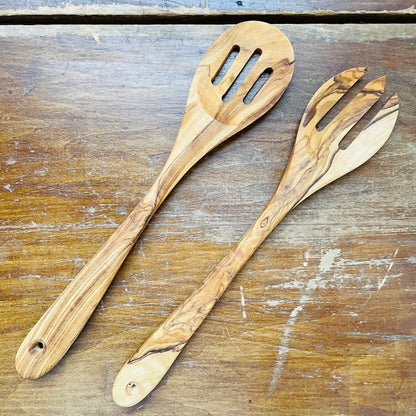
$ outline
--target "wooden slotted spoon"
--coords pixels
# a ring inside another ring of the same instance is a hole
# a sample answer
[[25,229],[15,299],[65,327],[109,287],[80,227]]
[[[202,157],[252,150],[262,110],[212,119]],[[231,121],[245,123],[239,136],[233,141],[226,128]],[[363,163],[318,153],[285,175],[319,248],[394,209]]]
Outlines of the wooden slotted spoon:
[[[284,34],[274,26],[263,22],[251,21],[238,24],[225,31],[209,48],[199,64],[192,83],[181,126],[170,156],[155,182],[139,204],[49,308],[25,338],[16,355],[16,369],[23,378],[38,378],[53,368],[70,347],[90,317],[128,253],[151,218],[168,194],[188,170],[200,159],[217,145],[255,121],[273,106],[283,94],[291,79],[294,68],[294,54],[291,44]],[[257,61],[235,93],[230,97],[224,98],[254,53],[258,57]],[[238,55],[220,82],[214,85],[214,80],[231,53],[238,50]],[[253,97],[253,89],[265,74],[268,78]]]
[[138,403],[153,390],[168,370],[176,358],[236,275],[257,248],[290,210],[319,189],[356,168],[373,156],[390,136],[398,115],[398,98],[396,94],[391,97],[377,114],[344,151],[339,148],[339,143],[348,132],[380,97],[384,90],[384,77],[369,82],[355,98],[321,131],[316,130],[316,125],[322,118],[365,72],[367,68],[354,68],[343,72],[328,81],[319,88],[309,103],[302,117],[295,144],[287,167],[277,190],[261,214],[248,230],[243,237],[217,266],[197,290],[175,310],[172,314],[130,358],[119,372],[113,387],[113,399],[120,406],[127,407]]

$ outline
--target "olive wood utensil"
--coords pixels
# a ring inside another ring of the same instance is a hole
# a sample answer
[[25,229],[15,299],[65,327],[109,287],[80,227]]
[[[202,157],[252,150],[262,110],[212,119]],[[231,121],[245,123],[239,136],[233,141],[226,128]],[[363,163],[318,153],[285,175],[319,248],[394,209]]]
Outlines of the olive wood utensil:
[[367,68],[354,68],[343,72],[329,80],[319,88],[309,103],[302,117],[293,150],[285,172],[277,190],[261,214],[241,239],[205,280],[201,287],[193,292],[130,358],[122,368],[116,378],[113,389],[113,399],[118,405],[126,407],[131,406],[139,402],[153,390],[168,370],[176,358],[242,267],[261,243],[290,210],[316,191],[331,182],[361,165],[377,152],[390,135],[398,115],[398,95],[393,95],[371,121],[358,135],[345,150],[339,149],[339,143],[347,133],[380,97],[384,91],[385,77],[370,81],[362,90],[323,130],[318,131],[316,125],[322,118],[365,72]]
[[[272,107],[280,98],[290,82],[294,68],[294,54],[290,42],[282,32],[271,24],[255,21],[249,21],[235,25],[223,33],[209,48],[198,66],[192,83],[181,126],[171,153],[158,178],[139,204],[49,308],[25,338],[16,355],[16,369],[23,378],[38,378],[53,368],[70,347],[88,320],[127,255],[143,230],[164,199],[183,176],[195,163],[216,146],[256,120]],[[234,94],[230,98],[230,89],[253,55],[256,55],[256,62]],[[232,64],[219,83],[214,81],[218,73],[233,51],[238,53]],[[259,88],[258,84],[263,78],[268,78]]]

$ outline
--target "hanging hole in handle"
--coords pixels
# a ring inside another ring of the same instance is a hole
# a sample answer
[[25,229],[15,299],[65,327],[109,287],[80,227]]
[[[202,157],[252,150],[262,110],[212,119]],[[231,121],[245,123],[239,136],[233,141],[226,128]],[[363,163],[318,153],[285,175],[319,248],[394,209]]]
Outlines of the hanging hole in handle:
[[46,348],[45,343],[41,340],[37,340],[30,346],[29,351],[33,354],[43,354]]
[[130,381],[127,385],[126,387],[126,391],[128,395],[137,395],[138,391],[138,387],[134,381]]
[[247,105],[251,103],[254,98],[267,81],[270,77],[273,71],[272,68],[266,68],[268,69],[264,70],[243,99],[243,103]]

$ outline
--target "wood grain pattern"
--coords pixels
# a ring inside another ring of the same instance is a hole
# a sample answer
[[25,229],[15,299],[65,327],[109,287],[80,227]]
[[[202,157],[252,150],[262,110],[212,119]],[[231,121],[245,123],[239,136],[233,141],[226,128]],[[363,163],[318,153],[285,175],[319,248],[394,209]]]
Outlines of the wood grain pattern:
[[[193,75],[208,46],[227,28],[223,26],[9,26],[0,28],[1,62],[0,117],[0,240],[0,305],[1,349],[0,406],[4,415],[124,415],[131,412],[143,415],[276,415],[413,415],[415,406],[415,331],[414,326],[415,217],[416,196],[415,99],[411,86],[416,80],[415,25],[351,25],[279,25],[293,45],[297,60],[293,80],[279,103],[261,121],[204,158],[173,190],[140,238],[87,325],[66,356],[51,372],[37,380],[22,380],[13,366],[16,351],[27,332],[149,189],[173,147]],[[139,406],[129,410],[118,407],[110,397],[114,379],[130,353],[145,340],[201,282],[245,232],[275,191],[292,149],[301,115],[312,95],[330,76],[353,66],[370,66],[366,80],[386,75],[386,95],[397,91],[400,96],[400,112],[396,127],[387,143],[368,163],[307,199],[288,215],[248,261],[173,366],[168,376]]]
[[379,0],[375,1],[361,0],[348,1],[312,0],[292,1],[288,0],[278,1],[245,0],[239,1],[215,0],[190,0],[172,1],[150,0],[146,1],[138,0],[133,0],[118,2],[111,0],[75,0],[68,2],[58,0],[38,1],[28,0],[6,0],[0,4],[0,16],[112,16],[129,16],[138,18],[143,17],[162,17],[167,19],[180,16],[184,18],[192,16],[221,16],[227,15],[241,16],[253,14],[288,16],[297,14],[307,16],[330,16],[337,14],[361,15],[363,19],[366,13],[381,15],[412,16],[415,12],[414,2],[410,0]]
[[[52,369],[67,351],[83,328],[141,233],[166,197],[189,169],[206,154],[221,143],[259,118],[277,102],[286,89],[292,77],[294,65],[293,49],[284,34],[275,27],[263,22],[250,21],[238,24],[225,31],[210,47],[199,64],[193,79],[179,132],[172,150],[161,172],[149,191],[124,221],[59,296],[26,336],[16,354],[16,369],[23,378],[38,378]],[[260,57],[229,100],[223,100],[256,50]],[[239,53],[223,78],[216,86],[212,82],[234,47],[239,47]],[[248,103],[244,100],[265,70],[272,74]]]
[[117,376],[113,388],[113,400],[122,407],[132,406],[143,400],[159,383],[187,343],[228,287],[231,282],[259,246],[288,213],[293,208],[317,190],[356,168],[373,156],[390,136],[398,116],[398,99],[397,94],[390,98],[382,108],[346,149],[339,148],[339,144],[346,135],[379,99],[384,91],[385,77],[370,81],[355,98],[323,129],[318,131],[316,127],[321,120],[328,112],[366,72],[366,68],[354,68],[343,72],[327,81],[314,95],[308,105],[301,120],[295,144],[286,169],[276,191],[263,211],[240,240],[214,269],[199,288],[195,290],[127,361]]

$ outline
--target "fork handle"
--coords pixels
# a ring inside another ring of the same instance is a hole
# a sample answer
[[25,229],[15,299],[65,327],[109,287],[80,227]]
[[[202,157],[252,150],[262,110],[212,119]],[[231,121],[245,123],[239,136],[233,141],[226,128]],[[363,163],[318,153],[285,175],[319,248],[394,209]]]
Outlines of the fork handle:
[[143,344],[130,358],[121,369],[115,380],[113,388],[113,399],[119,406],[126,407],[135,405],[147,396],[157,385],[166,373],[188,341],[206,317],[232,281],[254,252],[286,214],[295,205],[296,199],[291,202],[275,194],[262,213],[240,240],[214,269],[199,288],[194,291]]

